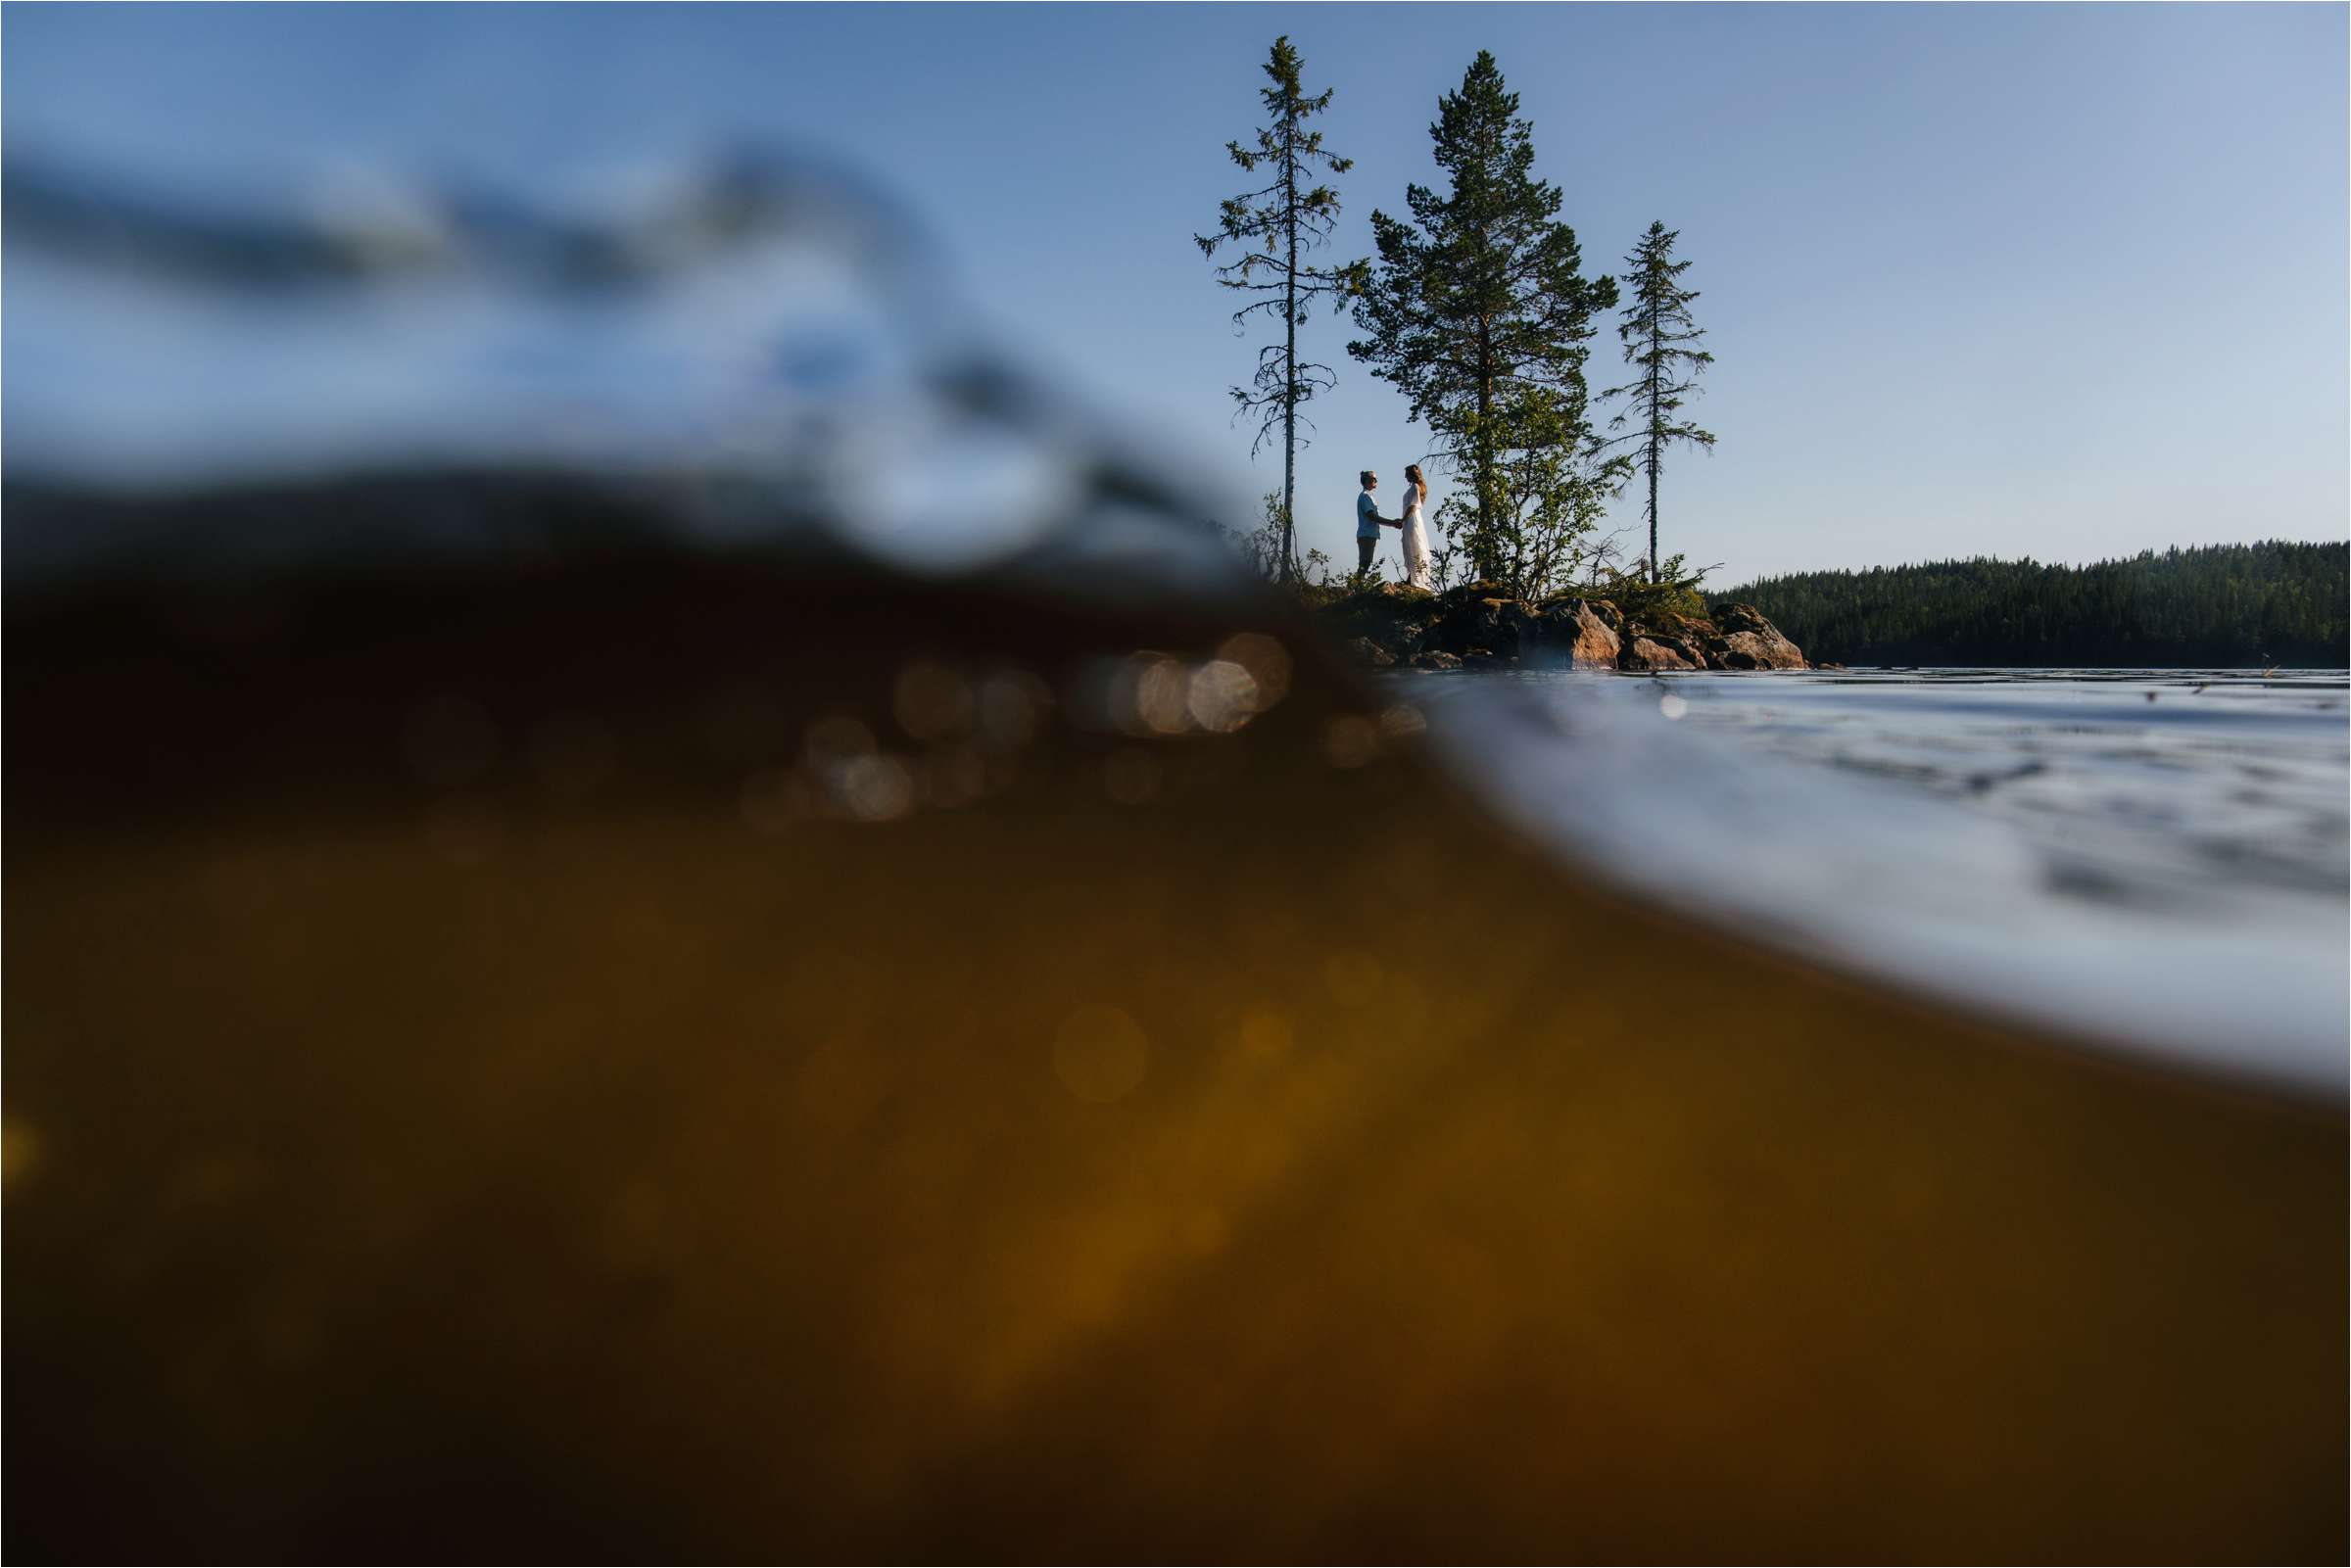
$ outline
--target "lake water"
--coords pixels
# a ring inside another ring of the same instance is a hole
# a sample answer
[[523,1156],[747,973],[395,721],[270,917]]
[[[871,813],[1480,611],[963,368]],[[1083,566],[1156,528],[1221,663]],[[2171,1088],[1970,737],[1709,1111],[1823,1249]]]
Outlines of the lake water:
[[2231,1074],[2342,1094],[2351,974],[2351,726],[2345,671],[1937,670],[1646,678],[1532,673],[1391,678],[1388,689],[1421,709],[1459,777],[1521,828],[1628,884],[1758,939],[2025,1021],[2056,1024],[2117,1051],[2189,1061]]
[[[706,168],[692,165],[635,208],[552,214],[528,201],[426,200],[432,233],[350,228],[292,189],[236,199],[178,178],[174,211],[64,174],[10,179],[12,310],[6,316],[11,478],[151,487],[481,464],[691,480],[680,538],[733,547],[773,538],[783,511],[831,518],[843,544],[906,571],[1021,570],[1046,589],[1250,603],[1233,561],[1199,530],[1170,525],[1199,488],[1189,465],[1148,462],[941,324],[960,319],[901,223],[824,166],[757,159]],[[1500,813],[1603,873],[1754,937],[2113,1044],[2340,1094],[2345,1074],[2347,746],[2343,672],[1860,671],[1750,677],[1404,676],[1392,688],[1428,713],[1441,755]],[[412,555],[496,556],[502,538],[461,509],[414,519],[397,540],[335,526],[208,540],[207,574],[384,549]],[[15,583],[145,553],[66,509],[46,527],[20,508],[8,535]]]

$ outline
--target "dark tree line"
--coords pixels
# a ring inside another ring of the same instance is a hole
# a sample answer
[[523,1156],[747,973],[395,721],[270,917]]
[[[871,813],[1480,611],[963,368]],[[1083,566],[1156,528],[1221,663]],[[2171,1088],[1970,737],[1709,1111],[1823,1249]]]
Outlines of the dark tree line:
[[2346,619],[2348,545],[2268,542],[2164,550],[2078,568],[1986,558],[1764,578],[1713,597],[1751,601],[1813,658],[1852,664],[2096,667],[2342,667],[2351,661],[2351,631]]

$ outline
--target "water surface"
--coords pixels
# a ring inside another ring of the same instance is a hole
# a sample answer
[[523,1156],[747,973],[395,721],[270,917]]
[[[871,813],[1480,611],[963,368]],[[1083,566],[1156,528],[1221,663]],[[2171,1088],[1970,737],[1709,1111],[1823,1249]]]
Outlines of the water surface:
[[1550,674],[1395,679],[1391,689],[1427,710],[1460,774],[1522,826],[1599,864],[1612,876],[1769,942],[1885,974],[1991,1011],[2059,1024],[2126,1049],[2339,1092],[2344,1082],[2347,943],[2351,941],[2351,743],[2345,671],[1934,670],[1650,678]]

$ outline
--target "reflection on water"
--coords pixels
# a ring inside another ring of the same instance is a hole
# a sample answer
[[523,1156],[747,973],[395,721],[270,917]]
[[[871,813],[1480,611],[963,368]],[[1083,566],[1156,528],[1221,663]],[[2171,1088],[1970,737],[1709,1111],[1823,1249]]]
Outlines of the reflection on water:
[[1698,683],[1688,688],[1692,723],[1730,729],[1778,755],[1884,778],[1970,805],[2013,827],[2048,860],[2050,892],[2164,909],[2188,919],[2210,919],[2217,901],[2297,890],[2322,896],[2314,916],[2345,903],[2351,734],[2345,723],[2345,672],[1974,671],[1859,672],[1799,681]]
[[1942,993],[2235,1071],[2342,1088],[2351,749],[2343,672],[1931,670],[1661,681],[1559,675],[1400,678],[1458,742],[1461,774],[1546,833],[1643,887],[1769,939],[1895,974]]

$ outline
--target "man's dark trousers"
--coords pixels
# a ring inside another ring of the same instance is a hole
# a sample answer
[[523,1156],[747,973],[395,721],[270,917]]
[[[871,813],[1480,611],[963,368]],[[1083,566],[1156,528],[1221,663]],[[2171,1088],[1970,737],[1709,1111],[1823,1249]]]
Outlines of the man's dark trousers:
[[1367,572],[1370,569],[1378,543],[1376,537],[1366,538],[1360,536],[1357,541],[1359,551],[1359,572]]

